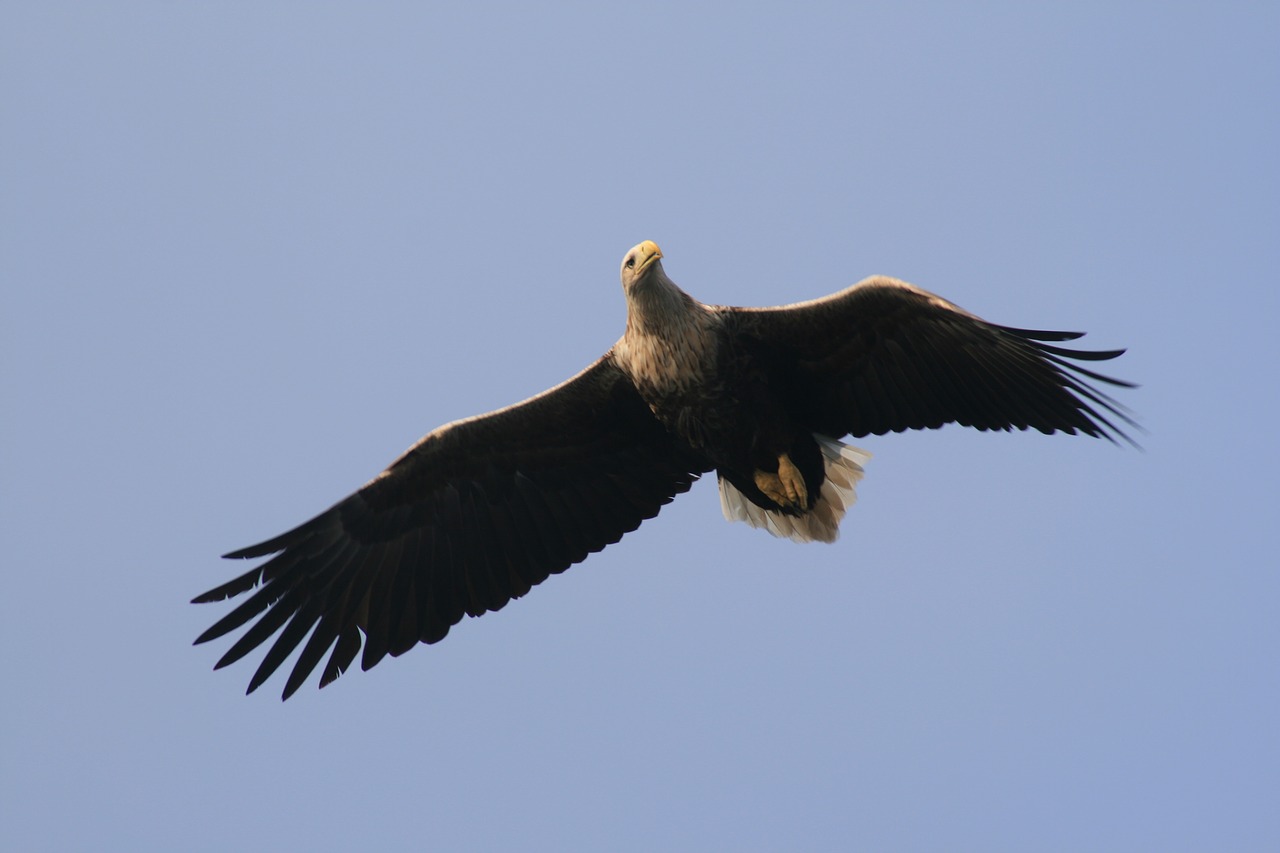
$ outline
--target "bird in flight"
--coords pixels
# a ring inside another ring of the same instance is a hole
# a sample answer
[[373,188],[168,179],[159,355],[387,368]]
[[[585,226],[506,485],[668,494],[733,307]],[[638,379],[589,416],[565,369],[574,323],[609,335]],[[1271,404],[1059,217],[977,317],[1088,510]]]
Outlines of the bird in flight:
[[870,455],[839,440],[956,423],[982,430],[1034,429],[1132,441],[1116,423],[1137,426],[1118,403],[1090,382],[1134,387],[1078,364],[1113,359],[1124,350],[1088,351],[1058,346],[1081,333],[1028,330],[990,324],[936,295],[896,279],[875,276],[824,298],[777,307],[745,308],[702,304],[668,278],[657,244],[645,240],[625,254],[620,275],[628,312],[625,333],[608,352],[574,377],[519,404],[441,426],[422,438],[369,483],[321,514],[284,534],[224,556],[269,559],[240,576],[193,599],[200,604],[251,594],[195,640],[202,644],[249,625],[214,667],[229,666],[277,634],[248,684],[252,693],[301,645],[282,694],[287,700],[327,655],[319,686],[335,681],[360,654],[363,670],[422,643],[438,642],[463,618],[495,610],[633,530],[707,472],[716,471],[724,516],[796,541],[834,542]]

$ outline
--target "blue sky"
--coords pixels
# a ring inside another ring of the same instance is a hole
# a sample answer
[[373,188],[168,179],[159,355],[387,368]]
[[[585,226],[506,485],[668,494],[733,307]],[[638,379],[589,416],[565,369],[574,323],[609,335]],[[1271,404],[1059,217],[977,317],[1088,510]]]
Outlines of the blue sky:
[[[0,282],[0,522],[5,540],[0,845],[10,849],[1039,850],[1259,850],[1280,847],[1280,561],[1276,553],[1276,285],[1280,273],[1276,10],[1266,4],[913,4],[727,7],[461,4],[91,4],[7,3],[0,13]],[[190,645],[226,608],[185,602],[238,570],[216,555],[284,531],[358,487],[432,426],[516,401],[562,380],[601,354],[623,330],[618,261],[640,239],[658,241],[673,279],[708,303],[773,304],[820,296],[875,272],[905,278],[1005,325],[1088,330],[1097,348],[1130,347],[1113,372],[1143,384],[1123,397],[1148,429],[1141,452],[1074,437],[942,431],[859,440],[875,456],[836,546],[799,546],[723,521],[710,479],[627,538],[500,612],[459,625],[446,641],[279,703],[280,678],[246,699],[251,663],[209,671],[227,644]]]

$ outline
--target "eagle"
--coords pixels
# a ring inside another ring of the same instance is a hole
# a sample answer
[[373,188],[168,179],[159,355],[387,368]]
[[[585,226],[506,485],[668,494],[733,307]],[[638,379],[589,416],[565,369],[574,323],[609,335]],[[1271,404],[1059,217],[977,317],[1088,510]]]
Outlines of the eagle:
[[716,472],[724,516],[799,542],[833,542],[870,455],[839,440],[956,423],[982,430],[1038,429],[1134,442],[1115,422],[1138,426],[1119,403],[1090,382],[1136,387],[1078,364],[1113,359],[1125,350],[1089,351],[1057,346],[1083,334],[996,326],[923,289],[878,275],[824,298],[776,307],[748,308],[702,304],[678,287],[663,269],[660,247],[646,240],[626,253],[620,269],[627,310],[626,331],[608,352],[569,380],[518,404],[444,425],[427,434],[366,485],[314,518],[273,539],[224,555],[230,559],[271,558],[192,601],[203,604],[253,592],[196,639],[199,645],[250,625],[214,666],[228,666],[275,636],[247,687],[252,693],[301,645],[282,695],[288,700],[328,654],[318,686],[335,681],[360,654],[363,670],[421,644],[438,642],[464,617],[494,611],[635,529],[706,473]]

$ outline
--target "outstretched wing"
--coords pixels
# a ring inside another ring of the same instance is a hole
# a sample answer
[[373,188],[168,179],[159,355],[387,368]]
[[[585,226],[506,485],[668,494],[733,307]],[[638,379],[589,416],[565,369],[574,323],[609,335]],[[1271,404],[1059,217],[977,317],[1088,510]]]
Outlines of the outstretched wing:
[[272,540],[225,555],[231,558],[274,557],[249,572],[194,599],[199,602],[217,601],[259,588],[195,641],[202,644],[256,620],[217,663],[218,669],[241,658],[283,628],[249,683],[251,693],[310,635],[283,689],[286,700],[333,647],[321,678],[321,687],[340,676],[364,645],[361,666],[367,670],[387,654],[400,655],[419,642],[438,642],[464,614],[478,616],[528,592],[531,587],[621,538],[691,485],[707,466],[680,448],[655,418],[609,353],[569,381],[515,406],[441,427],[427,435],[369,484],[310,521]]
[[1081,351],[1051,344],[1081,337],[1082,333],[1023,330],[991,324],[920,288],[886,277],[872,277],[830,297],[774,308],[724,308],[745,346],[762,348],[782,371],[791,411],[814,431],[834,436],[878,434],[957,423],[983,430],[1036,429],[1044,433],[1063,432],[1132,440],[1111,419],[1137,427],[1119,404],[1087,381],[1133,388],[1129,383],[1096,373],[1075,363],[1113,359],[1125,351]]

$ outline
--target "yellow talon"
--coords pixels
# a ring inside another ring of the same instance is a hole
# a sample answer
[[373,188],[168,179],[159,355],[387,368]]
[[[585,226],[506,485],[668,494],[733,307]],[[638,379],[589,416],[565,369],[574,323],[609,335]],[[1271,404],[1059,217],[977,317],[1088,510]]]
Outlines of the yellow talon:
[[777,473],[757,470],[754,475],[755,484],[760,491],[780,506],[804,510],[809,507],[808,494],[803,475],[790,459],[786,453],[780,455]]
[[809,504],[807,490],[802,473],[792,462],[788,455],[784,453],[779,458],[779,464],[778,477],[784,487],[789,500],[800,509],[807,509]]

